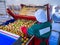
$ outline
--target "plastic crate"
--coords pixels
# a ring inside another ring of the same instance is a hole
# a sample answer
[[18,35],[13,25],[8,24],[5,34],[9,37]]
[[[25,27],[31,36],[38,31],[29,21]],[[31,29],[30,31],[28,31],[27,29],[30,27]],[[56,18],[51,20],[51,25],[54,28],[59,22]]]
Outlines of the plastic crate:
[[19,37],[19,36],[6,31],[0,30],[0,45],[12,45]]

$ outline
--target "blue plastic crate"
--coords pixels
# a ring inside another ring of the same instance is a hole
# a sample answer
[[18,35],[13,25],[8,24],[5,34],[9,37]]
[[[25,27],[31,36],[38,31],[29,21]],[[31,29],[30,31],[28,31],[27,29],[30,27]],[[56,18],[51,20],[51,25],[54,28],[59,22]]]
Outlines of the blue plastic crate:
[[0,33],[0,45],[11,45],[17,40],[15,39],[10,37]]

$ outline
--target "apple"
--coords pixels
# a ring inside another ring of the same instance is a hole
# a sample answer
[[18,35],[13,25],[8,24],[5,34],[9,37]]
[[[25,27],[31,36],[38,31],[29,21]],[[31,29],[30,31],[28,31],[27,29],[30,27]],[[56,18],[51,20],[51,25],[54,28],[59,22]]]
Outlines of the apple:
[[25,45],[25,43],[22,43],[22,45]]

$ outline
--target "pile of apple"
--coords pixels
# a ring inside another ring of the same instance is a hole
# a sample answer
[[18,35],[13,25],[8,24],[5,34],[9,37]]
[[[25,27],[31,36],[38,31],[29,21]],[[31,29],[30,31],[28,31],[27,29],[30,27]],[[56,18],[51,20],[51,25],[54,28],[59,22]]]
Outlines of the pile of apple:
[[33,25],[36,21],[28,20],[21,19],[19,20],[14,21],[16,22],[10,23],[8,25],[4,26],[0,26],[0,29],[2,29],[9,32],[19,35],[21,34],[20,26],[21,27],[22,26],[26,26],[28,28]]
[[31,37],[25,36],[27,35],[22,34],[21,37],[22,37],[21,40],[21,45],[25,45],[29,40]]
[[8,25],[4,26],[0,26],[0,29],[10,32],[14,34],[16,34],[22,37],[22,45],[26,43],[27,42],[29,38],[23,34],[20,28],[22,26],[24,26],[28,28],[33,25],[36,21],[30,20],[19,19],[19,20],[14,21],[16,22],[10,23]]

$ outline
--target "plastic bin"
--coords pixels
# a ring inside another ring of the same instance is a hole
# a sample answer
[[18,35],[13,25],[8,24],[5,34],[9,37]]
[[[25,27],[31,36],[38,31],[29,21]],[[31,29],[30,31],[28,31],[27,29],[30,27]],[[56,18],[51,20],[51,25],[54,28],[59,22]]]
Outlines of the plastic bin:
[[20,37],[17,35],[13,34],[6,31],[0,30],[0,45],[11,45]]

